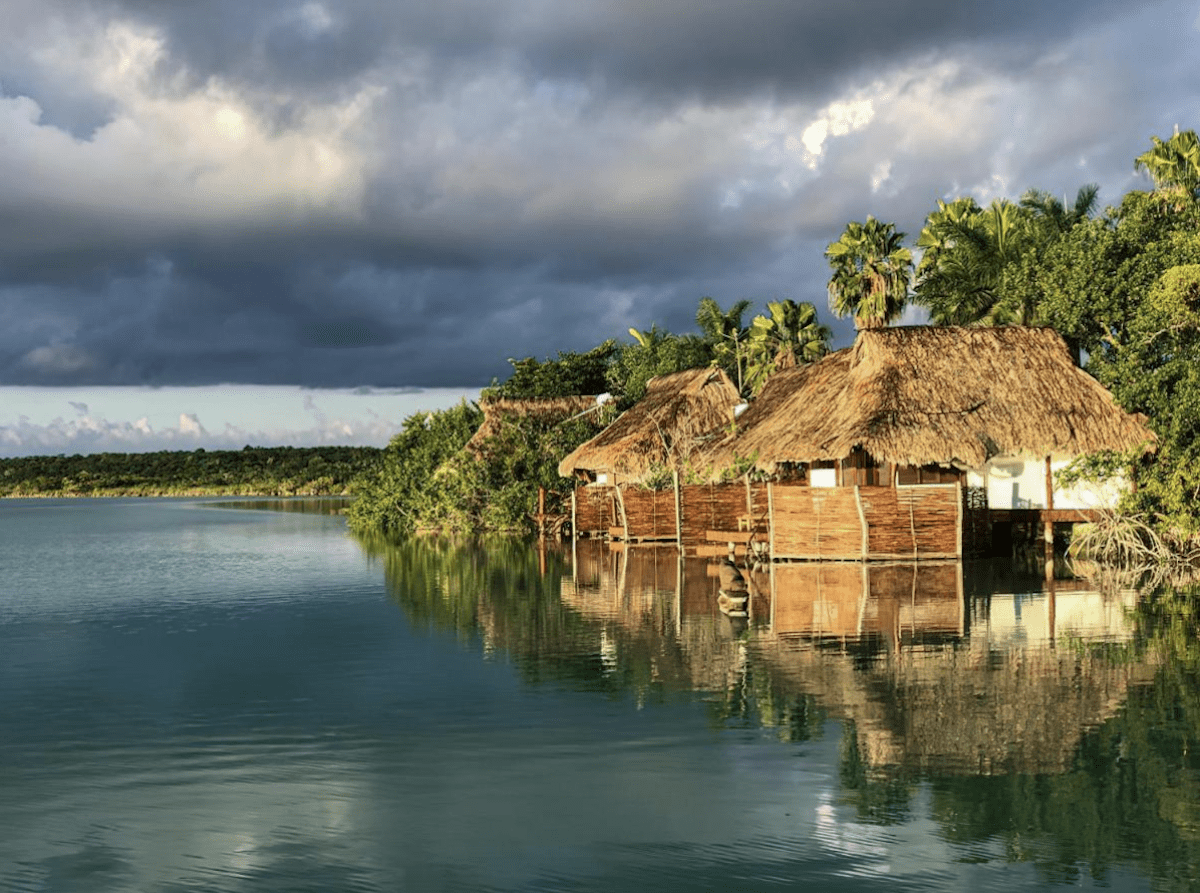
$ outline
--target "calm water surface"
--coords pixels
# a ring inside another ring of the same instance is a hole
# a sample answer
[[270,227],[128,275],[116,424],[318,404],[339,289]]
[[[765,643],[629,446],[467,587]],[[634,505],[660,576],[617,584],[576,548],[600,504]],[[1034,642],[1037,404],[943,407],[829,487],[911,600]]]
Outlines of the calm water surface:
[[811,884],[822,890],[1196,889],[1200,870],[1200,705],[1195,600],[1187,593],[1147,594],[1059,579],[1052,589],[998,567],[795,565],[753,575],[746,618],[721,613],[714,567],[652,548],[613,553],[590,542],[547,553],[517,542],[370,544],[351,539],[337,514],[268,511],[192,500],[0,501],[0,889],[7,891],[772,890]]

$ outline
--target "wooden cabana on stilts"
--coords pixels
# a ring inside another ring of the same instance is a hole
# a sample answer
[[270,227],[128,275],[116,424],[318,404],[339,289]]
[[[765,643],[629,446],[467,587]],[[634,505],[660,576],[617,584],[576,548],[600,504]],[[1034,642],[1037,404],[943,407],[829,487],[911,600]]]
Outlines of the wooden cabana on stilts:
[[906,327],[862,330],[854,345],[808,365],[775,373],[732,432],[699,457],[717,473],[746,462],[771,478],[771,556],[802,558],[948,558],[962,556],[968,510],[990,512],[991,520],[1034,511],[1045,524],[1082,518],[1116,498],[1119,480],[1100,490],[1061,490],[1054,485],[1052,473],[1080,455],[1101,451],[1125,452],[1150,447],[1154,439],[1143,418],[1122,411],[1109,392],[1074,363],[1062,338],[1050,328],[1006,327]]
[[[691,459],[702,447],[723,435],[734,421],[734,408],[741,400],[737,389],[720,368],[704,367],[652,378],[644,398],[617,418],[609,427],[577,448],[560,462],[559,474],[581,480],[573,500],[576,532],[608,533],[617,539],[645,541],[682,541],[677,487],[656,490],[629,486],[653,476],[677,475],[690,468]],[[608,521],[606,529],[593,526]]]

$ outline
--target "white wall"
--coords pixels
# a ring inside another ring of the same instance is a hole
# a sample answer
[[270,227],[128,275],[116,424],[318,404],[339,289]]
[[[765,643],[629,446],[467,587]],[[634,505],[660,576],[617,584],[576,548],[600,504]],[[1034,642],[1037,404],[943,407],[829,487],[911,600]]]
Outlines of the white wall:
[[[986,486],[989,507],[996,509],[1027,508],[1046,508],[1045,477],[1045,459],[1000,456],[993,459],[982,469],[968,471],[967,486]],[[1053,501],[1055,509],[1113,508],[1125,486],[1124,479],[1116,478],[1099,484],[1080,483],[1068,489],[1054,488]],[[1052,459],[1051,469],[1054,473],[1067,466],[1071,459]]]

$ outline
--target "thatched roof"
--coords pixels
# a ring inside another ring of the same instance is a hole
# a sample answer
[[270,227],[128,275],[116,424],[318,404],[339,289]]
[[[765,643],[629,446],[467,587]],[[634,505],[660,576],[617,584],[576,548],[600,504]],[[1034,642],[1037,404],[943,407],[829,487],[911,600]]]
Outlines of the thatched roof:
[[722,432],[732,422],[734,406],[740,401],[738,390],[722,370],[714,368],[700,368],[653,378],[648,382],[645,396],[598,435],[580,446],[561,461],[558,473],[569,477],[578,469],[596,472],[609,472],[636,479],[642,477],[656,465],[676,466],[689,458],[695,450]]
[[466,444],[465,449],[477,456],[481,454],[483,444],[490,438],[499,434],[505,426],[526,419],[533,418],[540,422],[555,423],[600,407],[595,396],[569,396],[553,398],[523,399],[495,398],[482,400],[479,404],[484,416],[480,427]]
[[1143,417],[1126,413],[1097,381],[1075,365],[1062,338],[1050,328],[1003,327],[905,327],[861,330],[854,345],[809,365],[778,372],[769,379],[759,397],[739,419],[736,432],[713,447],[704,458],[719,469],[757,453],[756,467],[772,473],[779,463],[842,459],[860,447],[877,460],[906,465],[942,464],[978,468],[997,455],[1072,456],[1103,450],[1125,450],[1154,441]]

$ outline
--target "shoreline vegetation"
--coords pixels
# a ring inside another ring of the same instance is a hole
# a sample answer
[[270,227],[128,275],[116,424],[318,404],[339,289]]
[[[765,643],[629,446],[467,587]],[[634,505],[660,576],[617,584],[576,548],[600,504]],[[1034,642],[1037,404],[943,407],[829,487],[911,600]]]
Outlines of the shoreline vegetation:
[[101,453],[88,455],[0,458],[0,498],[260,496],[351,496],[353,480],[376,465],[382,452],[379,448],[338,446],[265,448],[248,446],[241,450],[162,451],[146,453]]

